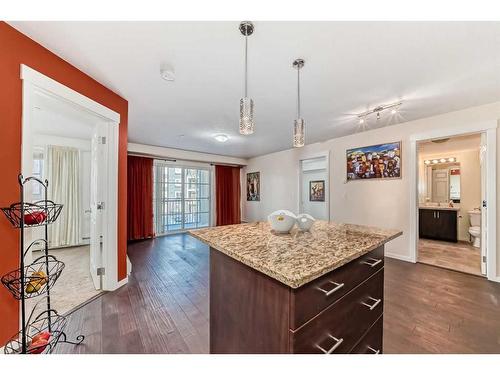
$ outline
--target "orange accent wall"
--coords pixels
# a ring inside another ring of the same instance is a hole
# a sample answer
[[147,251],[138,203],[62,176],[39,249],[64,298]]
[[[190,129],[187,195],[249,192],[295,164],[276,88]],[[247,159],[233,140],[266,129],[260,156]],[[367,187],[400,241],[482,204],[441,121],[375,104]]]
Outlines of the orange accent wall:
[[[20,200],[17,179],[21,164],[21,143],[22,83],[20,76],[20,65],[24,64],[117,112],[120,114],[119,141],[118,236],[118,275],[120,280],[126,277],[127,219],[127,144],[128,102],[81,71],[4,22],[0,22],[0,171],[1,175],[0,194],[0,206],[4,207]],[[19,249],[19,231],[12,228],[6,218],[0,217],[0,276],[18,267]],[[19,308],[17,301],[10,295],[4,287],[0,285],[0,347],[18,330]]]

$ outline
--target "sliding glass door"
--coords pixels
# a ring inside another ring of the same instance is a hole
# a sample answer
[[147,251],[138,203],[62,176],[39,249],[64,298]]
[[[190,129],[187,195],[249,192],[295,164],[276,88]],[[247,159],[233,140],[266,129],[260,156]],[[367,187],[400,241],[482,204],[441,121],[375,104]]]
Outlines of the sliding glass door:
[[160,234],[210,226],[211,209],[210,198],[211,187],[210,182],[210,169],[198,167],[186,167],[173,165],[163,161],[155,160],[154,167],[154,211],[155,233]]

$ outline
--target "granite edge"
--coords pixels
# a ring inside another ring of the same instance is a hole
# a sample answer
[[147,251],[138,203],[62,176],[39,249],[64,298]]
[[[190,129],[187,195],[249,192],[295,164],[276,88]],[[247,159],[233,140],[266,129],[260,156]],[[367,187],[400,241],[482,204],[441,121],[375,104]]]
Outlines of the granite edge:
[[364,250],[350,256],[343,257],[339,261],[329,265],[314,273],[297,281],[298,280],[291,280],[280,274],[270,269],[259,265],[242,258],[234,253],[221,248],[200,236],[194,231],[187,231],[190,235],[218,251],[245,265],[258,271],[294,289],[296,289],[342,266],[366,254],[392,240],[402,235],[404,231],[399,231]]

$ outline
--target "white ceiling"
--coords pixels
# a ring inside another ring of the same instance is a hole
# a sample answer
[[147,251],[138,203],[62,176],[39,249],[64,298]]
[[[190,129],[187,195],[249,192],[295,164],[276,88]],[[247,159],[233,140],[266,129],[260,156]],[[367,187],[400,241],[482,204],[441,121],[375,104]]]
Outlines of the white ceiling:
[[[129,101],[129,140],[133,142],[242,157],[249,157],[290,148],[293,121],[296,109],[296,73],[291,67],[292,61],[299,56],[307,60],[302,75],[302,114],[306,121],[306,144],[361,131],[354,115],[376,105],[404,99],[401,114],[377,122],[369,120],[367,129],[407,121],[500,100],[500,22],[255,22],[256,30],[249,40],[249,94],[255,101],[256,133],[246,137],[238,135],[239,100],[243,91],[243,53],[244,41],[238,30],[239,21],[226,22],[9,22],[15,27],[91,76]],[[159,70],[162,63],[170,64],[175,68],[176,82],[166,82],[160,78]],[[226,133],[232,138],[224,144],[217,143],[211,136],[216,133]]]

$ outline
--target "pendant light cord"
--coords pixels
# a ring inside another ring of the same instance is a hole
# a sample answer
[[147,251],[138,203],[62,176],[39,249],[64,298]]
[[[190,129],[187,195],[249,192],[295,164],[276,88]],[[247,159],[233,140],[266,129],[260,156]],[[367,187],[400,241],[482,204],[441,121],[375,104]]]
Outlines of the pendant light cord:
[[244,96],[247,97],[247,79],[248,73],[247,64],[248,56],[247,58],[248,40],[248,35],[245,35],[245,89]]
[[297,69],[297,119],[300,119],[300,69],[301,68]]

